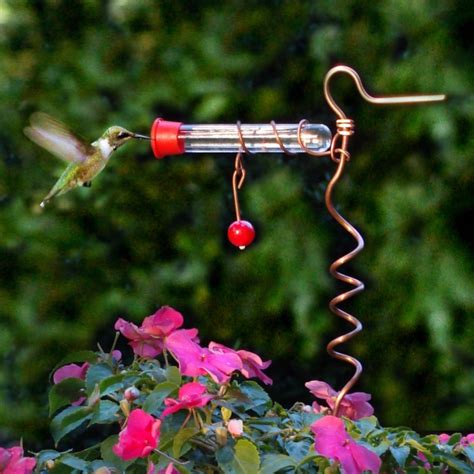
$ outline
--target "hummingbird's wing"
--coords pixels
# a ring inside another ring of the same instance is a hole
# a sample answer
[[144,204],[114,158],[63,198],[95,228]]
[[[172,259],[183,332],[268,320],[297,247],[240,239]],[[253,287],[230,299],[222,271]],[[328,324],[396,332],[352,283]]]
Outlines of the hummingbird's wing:
[[79,138],[64,125],[47,114],[41,112],[37,112],[31,115],[30,120],[31,126],[24,128],[24,133],[33,141],[59,158],[69,162],[82,163],[95,149],[83,140]]

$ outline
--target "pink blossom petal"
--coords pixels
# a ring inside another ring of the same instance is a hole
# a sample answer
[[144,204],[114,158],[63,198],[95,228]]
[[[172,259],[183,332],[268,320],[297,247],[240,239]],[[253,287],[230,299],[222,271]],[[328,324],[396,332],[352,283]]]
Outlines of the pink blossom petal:
[[53,375],[53,380],[54,384],[56,384],[67,378],[75,378],[79,379],[84,380],[90,364],[86,362],[80,366],[76,364],[69,364],[62,367],[56,370]]
[[190,400],[201,397],[201,395],[205,393],[207,389],[205,385],[197,382],[191,382],[183,385],[179,390],[178,396],[180,400]]
[[36,464],[36,459],[32,457],[23,457],[23,448],[20,446],[16,446],[8,449],[0,448],[0,472],[3,474],[31,474]]
[[127,421],[126,427],[119,433],[119,442],[112,447],[113,451],[117,456],[126,461],[141,457],[146,457],[157,447],[159,440],[161,421],[156,419],[149,414],[140,409],[136,409],[131,411]]
[[333,458],[339,455],[341,447],[345,445],[348,438],[344,423],[340,418],[328,415],[321,418],[312,424],[311,428],[316,437],[315,440],[315,447],[318,452],[324,456]]
[[171,462],[166,468],[159,471],[158,474],[181,474],[179,473],[181,472],[174,468],[174,466]]
[[161,337],[165,337],[178,328],[181,327],[184,321],[183,316],[179,312],[168,306],[164,306],[157,311],[152,315],[144,319],[141,328],[144,332],[152,336]]
[[163,349],[163,342],[157,339],[152,341],[152,339],[148,340],[142,339],[144,340],[131,341],[129,344],[132,348],[135,354],[141,357],[148,358],[153,358],[162,353]]
[[439,441],[441,444],[445,444],[449,442],[451,436],[449,434],[443,433],[438,436]]
[[313,380],[305,383],[306,388],[308,388],[313,395],[317,398],[326,400],[331,398],[337,396],[337,393],[330,385],[323,381]]
[[345,474],[361,474],[367,470],[371,470],[373,474],[378,474],[381,466],[381,459],[372,451],[356,443],[350,435],[346,431],[344,423],[340,418],[328,415],[321,418],[310,426],[315,435],[315,448],[318,453],[326,457],[339,461],[344,470]]
[[[164,343],[163,338],[156,337],[152,334],[150,334],[142,327],[138,327],[134,324],[126,321],[119,317],[115,324],[115,329],[121,332],[123,336],[130,340],[129,344],[133,349],[135,354],[145,358],[152,358],[157,356],[163,351]],[[151,316],[148,318],[152,318],[155,316]],[[149,331],[152,327],[148,327]]]
[[374,474],[380,471],[381,464],[381,460],[377,454],[369,449],[365,447],[354,442],[349,443],[351,454],[357,465],[358,469],[357,474],[368,470]]
[[148,466],[147,470],[147,474],[180,474],[180,472],[174,468],[174,467],[173,463],[169,463],[167,467],[165,469],[161,469],[157,472],[156,473],[156,468],[150,460]]
[[0,472],[2,472],[6,467],[9,463],[12,457],[12,455],[9,450],[2,447],[0,447]]
[[118,331],[125,337],[128,339],[133,340],[139,339],[143,337],[142,333],[137,326],[133,323],[128,322],[121,318],[120,318],[115,322],[114,328]]
[[271,361],[263,362],[261,358],[257,354],[244,350],[240,350],[236,351],[221,344],[215,342],[211,342],[208,347],[211,352],[215,354],[223,353],[238,355],[242,363],[241,373],[247,378],[258,378],[266,384],[272,384],[272,379],[271,379],[261,371],[267,368],[271,363]]
[[111,354],[113,359],[118,362],[122,359],[122,354],[120,350],[113,350]]
[[234,371],[242,369],[242,363],[240,357],[236,354],[231,352],[227,353],[216,353],[200,346],[194,340],[194,336],[198,334],[196,329],[194,334],[189,330],[178,330],[170,334],[166,339],[166,347],[178,362],[181,374],[196,377],[200,375],[210,375],[215,382],[221,384],[227,382]]
[[256,354],[249,351],[239,350],[237,353],[241,359],[243,364],[242,373],[246,378],[258,378],[264,383],[268,385],[273,383],[272,379],[262,372],[262,371],[270,366],[271,362],[270,360],[265,362]]
[[474,444],[474,434],[471,433],[466,436],[461,438],[460,444],[465,447],[470,445]]
[[314,401],[312,405],[313,411],[316,413],[320,413],[325,409],[316,401]]
[[[339,416],[345,416],[351,419],[356,420],[365,417],[372,416],[374,412],[372,405],[367,402],[371,399],[371,395],[366,393],[360,392],[354,392],[354,393],[346,395],[341,402],[340,407]],[[335,398],[334,400],[334,404],[328,400],[328,404],[333,408],[335,404]]]
[[[371,399],[371,395],[363,392],[354,392],[354,393],[346,395],[342,400],[339,406],[338,415],[347,417],[351,419],[356,420],[364,417],[371,416],[374,412],[372,405],[367,402]],[[305,385],[315,397],[325,400],[328,406],[332,410],[334,410],[338,393],[330,385],[322,381],[315,380],[306,383]]]
[[183,409],[191,409],[204,406],[214,397],[206,392],[206,387],[198,382],[191,382],[186,384],[185,384],[180,388],[177,401],[171,398],[164,399],[164,403],[167,407],[162,414],[162,418]]

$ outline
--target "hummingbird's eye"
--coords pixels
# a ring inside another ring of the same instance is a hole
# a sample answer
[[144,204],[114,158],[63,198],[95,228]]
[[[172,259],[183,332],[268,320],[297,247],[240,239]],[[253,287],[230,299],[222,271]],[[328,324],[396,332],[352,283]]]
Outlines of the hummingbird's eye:
[[131,135],[127,132],[119,132],[117,136],[118,139],[123,139],[128,137]]

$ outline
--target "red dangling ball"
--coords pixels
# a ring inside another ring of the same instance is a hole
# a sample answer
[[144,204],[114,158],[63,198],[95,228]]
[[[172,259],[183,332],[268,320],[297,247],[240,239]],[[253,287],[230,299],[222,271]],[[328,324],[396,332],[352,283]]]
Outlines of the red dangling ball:
[[255,237],[255,231],[251,223],[247,221],[243,220],[234,221],[229,227],[227,233],[229,241],[235,246],[242,250],[252,243]]

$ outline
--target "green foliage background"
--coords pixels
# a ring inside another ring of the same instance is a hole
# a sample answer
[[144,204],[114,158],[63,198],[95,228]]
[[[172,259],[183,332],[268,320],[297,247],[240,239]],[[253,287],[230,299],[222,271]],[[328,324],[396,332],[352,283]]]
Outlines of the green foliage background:
[[334,80],[334,94],[358,125],[346,174],[336,193],[339,208],[366,236],[366,249],[348,270],[365,281],[368,289],[347,306],[362,318],[366,330],[345,348],[364,362],[365,373],[357,389],[372,392],[376,414],[384,425],[409,425],[418,430],[474,430],[474,347],[472,241],[469,232],[473,200],[473,44],[468,38],[474,15],[473,2],[441,0],[407,1],[266,1],[189,2],[138,0],[128,1],[0,0],[0,442],[23,438],[26,445],[42,444],[47,429],[46,398],[49,371],[68,351],[110,345],[117,316],[138,322],[161,305],[171,305],[185,314],[187,327],[199,327],[203,341],[212,340],[248,348],[272,359],[273,395],[286,406],[297,400],[311,402],[303,381],[320,378],[340,388],[352,372],[326,355],[325,344],[346,328],[327,311],[327,301],[338,290],[326,273],[330,261],[354,245],[327,216],[323,201],[324,186],[335,167],[328,159],[256,155],[245,159],[248,177],[240,196],[244,215],[258,228],[257,242],[244,252],[235,251],[225,239],[226,228],[234,218],[230,188],[233,156],[192,155],[155,160],[145,142],[131,143],[121,149],[90,189],[80,189],[60,198],[41,213],[38,205],[64,166],[24,137],[22,130],[34,110],[46,111],[92,141],[114,123],[145,134],[155,117],[192,122],[296,122],[303,118],[332,125],[334,119],[323,100],[322,82],[327,69],[340,62],[357,68],[371,92],[382,94],[446,92],[452,98],[443,105],[377,108],[362,102],[349,78]]

